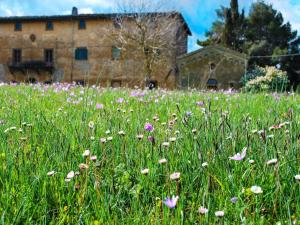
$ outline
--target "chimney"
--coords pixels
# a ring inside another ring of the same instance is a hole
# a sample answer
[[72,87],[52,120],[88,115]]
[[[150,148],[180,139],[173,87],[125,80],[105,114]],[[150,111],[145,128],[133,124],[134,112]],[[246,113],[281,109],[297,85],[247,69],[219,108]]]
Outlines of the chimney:
[[72,10],[72,14],[73,16],[77,16],[78,15],[78,11],[77,7],[73,7]]

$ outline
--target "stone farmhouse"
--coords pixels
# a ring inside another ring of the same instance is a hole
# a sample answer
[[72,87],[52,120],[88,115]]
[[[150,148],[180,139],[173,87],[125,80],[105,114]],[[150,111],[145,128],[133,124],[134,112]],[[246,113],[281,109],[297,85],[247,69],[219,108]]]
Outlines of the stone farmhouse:
[[[123,53],[109,36],[110,32],[115,32],[120,29],[118,21],[120,14],[78,14],[77,8],[73,7],[72,15],[44,16],[0,17],[0,80],[4,81],[23,82],[76,82],[80,84],[100,84],[101,86],[124,87],[145,86],[145,81],[143,74],[143,65],[140,60]],[[178,22],[174,28],[177,32],[170,32],[168,39],[172,40],[175,44],[175,49],[166,61],[154,71],[152,79],[153,84],[166,88],[175,88],[176,73],[176,57],[183,54],[187,53],[187,43],[188,37],[191,33],[189,28],[181,14],[176,12],[171,12]],[[127,24],[133,23],[132,19],[135,14],[121,14]],[[149,13],[154,16],[158,16],[162,19],[170,17],[169,13]]]
[[[134,14],[79,14],[75,6],[71,15],[41,16],[0,17],[0,82],[42,82],[46,83],[59,82],[75,82],[79,84],[97,84],[107,87],[144,87],[146,82],[144,74],[144,67],[143,60],[133,52],[125,53],[111,37],[111,33],[120,32],[120,16],[126,19],[121,21],[134,29]],[[247,57],[237,52],[217,46],[213,46],[201,49],[187,54],[188,37],[192,34],[181,13],[175,12],[170,13],[147,13],[152,16],[167,21],[171,18],[176,18],[176,23],[169,23],[173,32],[167,31],[164,37],[168,42],[174,43],[174,49],[170,49],[169,54],[162,54],[164,50],[158,49],[162,63],[156,65],[151,76],[150,85],[170,89],[179,88],[220,89],[233,87],[238,89],[247,63]]]

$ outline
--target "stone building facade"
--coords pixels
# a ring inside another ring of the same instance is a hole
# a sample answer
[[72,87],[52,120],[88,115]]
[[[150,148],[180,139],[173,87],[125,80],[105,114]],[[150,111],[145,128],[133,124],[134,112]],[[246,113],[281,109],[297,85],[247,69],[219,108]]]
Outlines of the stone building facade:
[[178,87],[184,89],[190,88],[203,89],[227,89],[232,88],[236,89],[240,88],[242,84],[241,81],[242,77],[245,73],[247,67],[248,57],[244,54],[219,46],[209,46],[187,54],[180,56],[177,61],[178,65],[179,71]]
[[[117,29],[116,18],[121,14],[78,14],[76,8],[73,8],[72,15],[49,16],[0,17],[0,81],[29,82],[71,82],[97,84],[104,86],[122,87],[145,86],[145,81],[143,74],[143,66],[141,61],[130,57],[130,55],[123,55],[107,34],[114,29]],[[179,20],[178,27],[173,27],[181,32],[180,38],[178,35],[167,37],[176,42],[176,50],[166,63],[160,66],[154,71],[152,79],[159,86],[165,88],[175,88],[177,80],[176,60],[177,56],[187,53],[187,41],[188,37],[191,33],[184,19],[180,13],[174,12]],[[126,22],[130,23],[130,15],[126,14],[125,16],[129,18]]]

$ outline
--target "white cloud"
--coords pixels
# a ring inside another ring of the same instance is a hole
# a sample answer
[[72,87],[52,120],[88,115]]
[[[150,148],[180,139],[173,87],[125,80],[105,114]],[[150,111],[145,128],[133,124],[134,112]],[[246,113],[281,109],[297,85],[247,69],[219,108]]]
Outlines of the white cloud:
[[21,16],[25,14],[21,11],[23,10],[17,9],[13,9],[10,7],[9,7],[6,5],[0,3],[0,15],[3,16]]
[[0,6],[0,10],[1,14],[4,14],[6,16],[13,16],[13,12],[9,9],[3,6]]
[[93,14],[94,12],[92,8],[80,8],[79,10],[78,8],[79,14]]

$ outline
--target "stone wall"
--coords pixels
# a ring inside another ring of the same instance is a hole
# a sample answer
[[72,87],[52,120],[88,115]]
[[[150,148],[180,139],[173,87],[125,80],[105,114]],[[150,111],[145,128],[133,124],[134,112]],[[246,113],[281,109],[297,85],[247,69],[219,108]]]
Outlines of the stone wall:
[[6,69],[4,64],[0,64],[0,82],[3,81],[1,82],[6,82],[7,80],[7,69]]
[[[213,50],[215,49],[211,48],[206,50],[202,50],[198,53],[187,55],[179,59],[178,62],[180,72],[180,76],[178,84],[181,88],[191,88],[204,89],[211,88],[222,89],[235,88],[237,89],[241,87],[241,79],[244,74],[245,70],[246,62],[247,64],[246,58],[239,57],[232,55],[225,51]],[[208,82],[209,80],[213,80],[217,82],[217,86],[215,87],[209,85]]]

